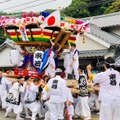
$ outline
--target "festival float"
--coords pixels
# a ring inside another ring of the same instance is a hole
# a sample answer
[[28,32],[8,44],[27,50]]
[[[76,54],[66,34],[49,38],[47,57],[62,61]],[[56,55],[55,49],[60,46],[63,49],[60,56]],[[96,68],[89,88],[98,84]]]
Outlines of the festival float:
[[[2,26],[4,30],[4,35],[8,34],[12,40],[13,40],[15,45],[19,45],[21,47],[22,51],[21,53],[16,49],[11,51],[10,56],[11,62],[15,67],[14,72],[14,76],[30,76],[36,78],[36,77],[40,77],[45,73],[38,74],[40,67],[42,59],[42,55],[43,55],[46,49],[51,47],[51,42],[55,44],[56,43],[58,43],[61,47],[61,49],[68,49],[69,47],[68,41],[70,43],[75,43],[76,41],[76,37],[79,33],[83,39],[83,43],[85,43],[84,34],[86,32],[90,33],[91,29],[89,27],[88,28],[90,20],[84,23],[82,20],[73,18],[60,16],[60,10],[56,10],[56,11],[50,14],[47,12],[42,12],[38,14],[32,12],[28,13],[22,13],[20,17],[10,16],[0,16],[0,26]],[[23,63],[21,67],[17,67],[20,61],[20,54],[21,54],[25,57],[24,58]]]

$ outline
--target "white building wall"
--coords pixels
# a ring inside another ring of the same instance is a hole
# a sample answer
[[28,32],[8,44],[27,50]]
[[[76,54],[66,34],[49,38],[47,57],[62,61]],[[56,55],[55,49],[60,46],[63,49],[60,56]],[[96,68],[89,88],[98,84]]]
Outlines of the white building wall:
[[100,50],[107,49],[107,47],[89,38],[85,36],[85,42],[84,44],[81,37],[77,38],[76,45],[77,45],[77,49],[80,51],[84,51],[93,50]]
[[[79,51],[83,51],[96,50],[103,50],[108,49],[110,45],[107,43],[103,41],[100,40],[102,39],[99,39],[89,34],[86,34],[85,39],[85,43],[83,43],[82,38],[81,36],[77,36],[76,45],[76,46]],[[70,50],[64,50],[64,52],[68,52]],[[90,37],[93,38],[94,39],[90,39]],[[87,37],[88,35],[89,37]]]
[[0,53],[0,67],[9,67],[13,66],[10,62],[10,54],[11,48],[6,47],[6,48],[3,49]]
[[114,33],[120,36],[120,26],[116,26],[114,27],[113,27],[107,29]]

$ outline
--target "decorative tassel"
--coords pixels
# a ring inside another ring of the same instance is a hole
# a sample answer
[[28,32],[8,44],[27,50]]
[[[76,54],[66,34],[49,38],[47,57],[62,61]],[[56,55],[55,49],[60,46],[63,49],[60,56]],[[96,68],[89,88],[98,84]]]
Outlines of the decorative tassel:
[[83,45],[84,44],[86,43],[84,33],[81,33]]
[[82,40],[85,45],[86,41],[84,37],[83,36]]

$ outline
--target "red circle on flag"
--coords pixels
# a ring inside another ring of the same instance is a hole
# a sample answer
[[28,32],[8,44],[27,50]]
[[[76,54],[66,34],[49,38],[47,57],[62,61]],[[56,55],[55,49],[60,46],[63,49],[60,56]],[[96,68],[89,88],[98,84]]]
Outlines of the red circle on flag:
[[55,21],[55,17],[53,16],[52,16],[48,19],[47,24],[48,22],[48,26],[50,26],[54,25]]

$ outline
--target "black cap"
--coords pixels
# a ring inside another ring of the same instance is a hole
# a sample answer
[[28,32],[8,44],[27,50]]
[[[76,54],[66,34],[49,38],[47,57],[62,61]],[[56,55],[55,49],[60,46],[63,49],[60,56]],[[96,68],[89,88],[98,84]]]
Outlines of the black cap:
[[55,72],[57,76],[58,75],[61,75],[62,71],[60,68],[57,68]]
[[82,66],[79,66],[78,70],[84,71],[86,69]]
[[114,66],[115,64],[115,60],[111,57],[109,57],[105,59],[104,64],[108,64],[110,66]]
[[23,80],[24,82],[24,78],[21,76],[19,76],[18,78],[18,82],[19,80]]
[[24,77],[25,81],[29,80],[30,76],[26,76]]

